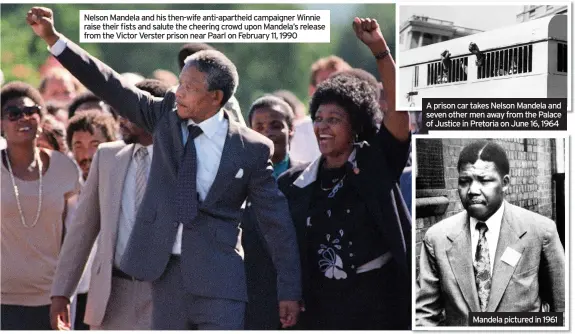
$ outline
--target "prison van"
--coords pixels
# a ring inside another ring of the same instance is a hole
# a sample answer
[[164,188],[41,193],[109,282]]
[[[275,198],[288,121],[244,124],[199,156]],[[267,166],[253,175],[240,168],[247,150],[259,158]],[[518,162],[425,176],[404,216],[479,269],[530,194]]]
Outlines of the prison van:
[[[567,51],[567,15],[555,15],[489,31],[470,35],[401,52],[398,58],[399,74],[398,107],[421,110],[423,98],[567,98]],[[470,52],[469,45],[474,42],[483,55],[479,56]],[[449,60],[441,55],[447,50],[450,54]]]

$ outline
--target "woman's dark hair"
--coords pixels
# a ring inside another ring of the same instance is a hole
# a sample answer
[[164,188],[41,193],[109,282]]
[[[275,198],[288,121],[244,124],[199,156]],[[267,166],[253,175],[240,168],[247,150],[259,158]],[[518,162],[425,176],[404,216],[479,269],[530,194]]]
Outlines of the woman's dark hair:
[[46,108],[45,102],[40,93],[35,87],[24,82],[16,81],[7,84],[2,87],[0,93],[0,108],[3,110],[6,102],[10,100],[23,97],[27,97],[34,101],[37,105],[41,107],[41,116],[43,116],[45,112]]
[[368,141],[374,137],[377,132],[378,128],[377,120],[382,118],[379,116],[380,112],[378,103],[374,98],[373,90],[367,82],[350,75],[340,75],[328,79],[319,84],[311,99],[309,111],[312,119],[315,119],[316,113],[320,105],[334,103],[341,107],[348,113],[350,120],[353,134],[358,136],[358,141]]

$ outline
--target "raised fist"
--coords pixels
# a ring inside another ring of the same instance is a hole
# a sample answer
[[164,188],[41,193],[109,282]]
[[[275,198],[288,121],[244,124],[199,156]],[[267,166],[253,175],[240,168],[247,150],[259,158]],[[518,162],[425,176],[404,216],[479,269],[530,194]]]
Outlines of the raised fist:
[[380,29],[379,25],[375,19],[367,18],[360,18],[356,17],[353,22],[353,28],[355,33],[357,37],[373,51],[376,46],[382,44],[386,46],[384,38]]
[[57,39],[56,31],[54,27],[53,14],[52,10],[48,8],[42,7],[33,7],[27,12],[26,19],[27,23],[31,26],[36,35],[48,42],[53,39]]

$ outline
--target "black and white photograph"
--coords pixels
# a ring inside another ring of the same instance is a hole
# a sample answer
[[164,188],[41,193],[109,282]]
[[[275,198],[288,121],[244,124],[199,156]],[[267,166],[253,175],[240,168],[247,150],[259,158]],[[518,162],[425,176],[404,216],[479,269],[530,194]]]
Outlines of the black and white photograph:
[[456,326],[469,326],[471,312],[565,312],[566,307],[565,214],[566,210],[565,167],[567,143],[565,138],[507,138],[503,139],[445,138],[439,139],[419,137],[415,139],[415,158],[413,169],[415,176],[416,259],[415,306],[415,327]]
[[399,107],[414,110],[422,110],[422,98],[568,98],[568,4],[563,5],[476,5],[440,6],[406,5],[399,6],[398,34],[399,38],[398,58],[399,78],[397,102]]

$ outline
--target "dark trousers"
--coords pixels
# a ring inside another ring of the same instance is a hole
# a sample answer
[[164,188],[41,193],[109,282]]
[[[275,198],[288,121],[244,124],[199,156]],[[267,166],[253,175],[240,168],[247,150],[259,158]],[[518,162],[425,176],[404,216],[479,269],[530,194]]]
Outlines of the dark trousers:
[[50,305],[38,306],[29,306],[9,305],[1,304],[1,330],[51,330],[49,309],[50,311]]
[[172,256],[165,271],[161,277],[152,283],[152,330],[188,330],[192,329],[205,330],[238,330],[244,328],[245,302],[228,299],[204,297],[187,293],[182,280],[181,262],[178,257]]
[[76,304],[76,309],[74,325],[74,330],[90,330],[89,325],[88,325],[83,322],[85,314],[86,306],[88,295],[88,293],[84,293],[80,294],[77,294],[76,299],[77,299]]
[[397,270],[396,265],[392,262],[379,269],[359,274],[354,279],[353,284],[338,288],[337,284],[343,282],[334,282],[328,289],[324,279],[314,282],[306,300],[306,311],[300,315],[302,329],[310,330],[404,330],[408,329],[411,312],[409,305],[405,308],[403,301],[405,299],[409,300],[409,295],[404,293],[399,287],[396,277]]

